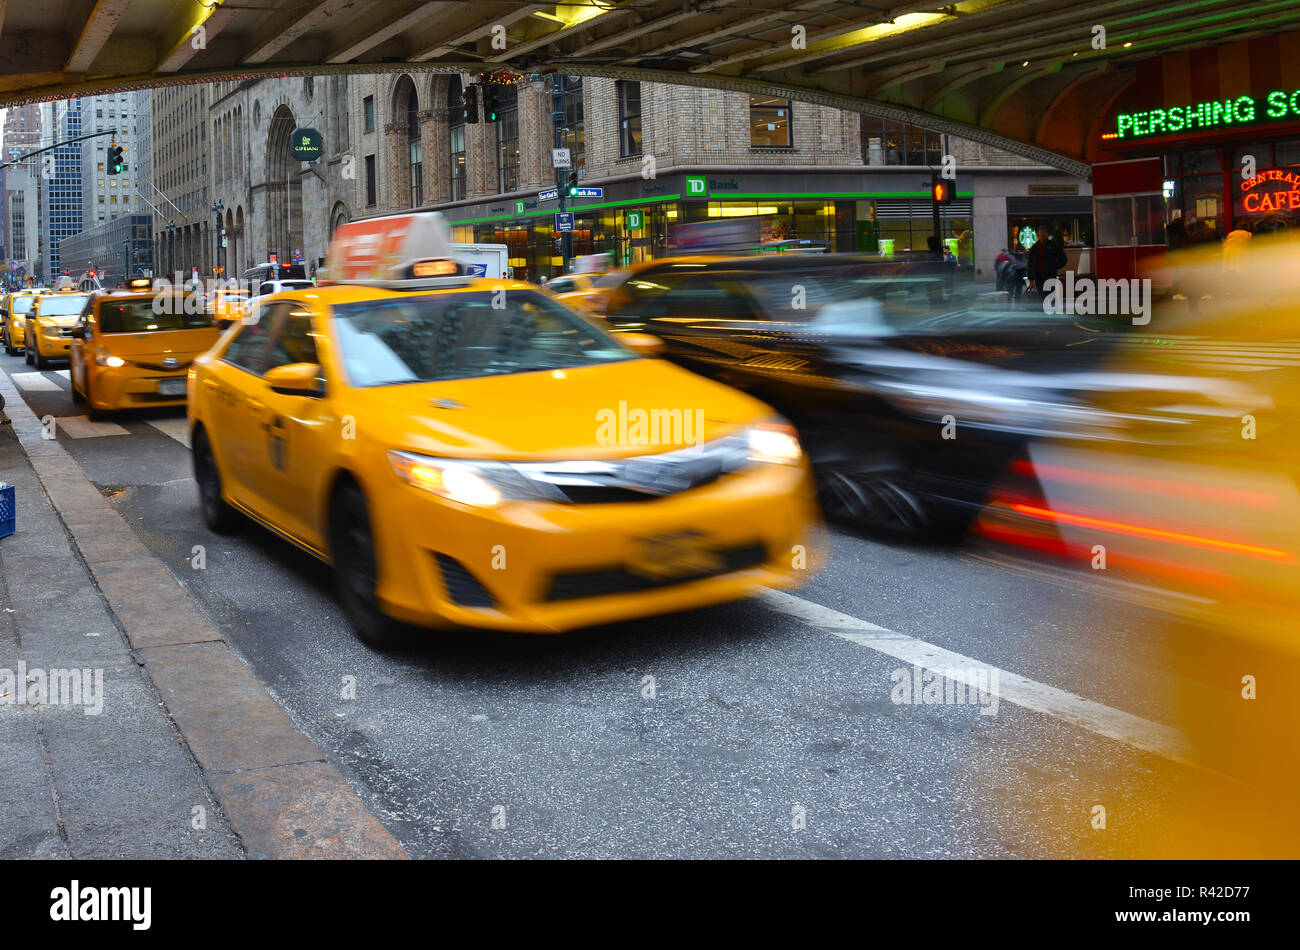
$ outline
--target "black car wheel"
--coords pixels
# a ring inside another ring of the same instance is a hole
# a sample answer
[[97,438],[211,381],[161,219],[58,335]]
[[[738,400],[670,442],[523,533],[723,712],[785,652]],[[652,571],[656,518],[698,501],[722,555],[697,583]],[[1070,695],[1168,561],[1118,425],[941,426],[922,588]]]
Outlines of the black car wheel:
[[910,486],[904,472],[861,472],[836,467],[816,471],[823,506],[828,518],[858,525],[872,532],[895,538],[950,540],[961,536],[969,523],[971,514],[964,506],[946,505],[921,495]]
[[237,515],[222,498],[221,478],[209,441],[203,428],[194,432],[193,453],[195,478],[198,485],[199,499],[203,517],[208,528],[216,534],[227,534],[235,527]]
[[375,593],[377,582],[377,564],[374,543],[364,495],[356,484],[346,484],[337,491],[331,510],[331,553],[338,596],[360,639],[373,648],[383,650],[400,644],[400,626],[380,610]]

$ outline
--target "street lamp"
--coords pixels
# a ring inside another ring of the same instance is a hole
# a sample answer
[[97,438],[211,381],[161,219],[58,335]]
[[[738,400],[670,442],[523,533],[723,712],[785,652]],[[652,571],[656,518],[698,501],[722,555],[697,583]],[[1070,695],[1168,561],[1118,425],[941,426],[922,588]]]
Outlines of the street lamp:
[[222,212],[224,208],[223,202],[219,199],[211,206],[216,218],[215,241],[214,269],[219,275],[223,275],[221,264],[222,228]]

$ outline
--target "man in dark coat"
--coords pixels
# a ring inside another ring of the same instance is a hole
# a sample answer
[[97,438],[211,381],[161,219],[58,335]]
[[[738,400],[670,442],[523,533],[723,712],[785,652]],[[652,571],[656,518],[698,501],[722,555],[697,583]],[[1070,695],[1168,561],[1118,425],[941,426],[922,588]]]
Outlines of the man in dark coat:
[[1038,229],[1037,239],[1028,252],[1026,261],[1028,278],[1031,286],[1043,297],[1047,293],[1043,285],[1048,281],[1057,277],[1061,270],[1066,266],[1067,260],[1064,250],[1058,243],[1050,238],[1048,228],[1044,226]]

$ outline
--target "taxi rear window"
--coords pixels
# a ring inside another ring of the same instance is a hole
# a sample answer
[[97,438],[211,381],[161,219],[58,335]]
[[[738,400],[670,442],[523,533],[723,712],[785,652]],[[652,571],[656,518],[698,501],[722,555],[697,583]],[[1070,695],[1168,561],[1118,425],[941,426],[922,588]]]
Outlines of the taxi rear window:
[[129,333],[205,328],[213,326],[206,313],[185,313],[183,299],[179,298],[175,307],[156,307],[154,298],[123,301],[105,302],[100,305],[99,320],[100,331],[104,333]]
[[415,295],[338,305],[333,307],[334,325],[347,374],[352,384],[361,387],[437,381],[578,367],[635,358],[632,352],[563,306],[534,291],[495,292]]

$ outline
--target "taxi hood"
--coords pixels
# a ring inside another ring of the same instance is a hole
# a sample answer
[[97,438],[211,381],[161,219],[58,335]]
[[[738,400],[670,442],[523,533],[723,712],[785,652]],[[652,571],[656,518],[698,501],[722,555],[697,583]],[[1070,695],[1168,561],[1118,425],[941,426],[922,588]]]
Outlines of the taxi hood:
[[759,401],[662,360],[637,358],[594,366],[425,383],[385,386],[353,390],[365,405],[370,430],[392,447],[436,456],[509,460],[607,459],[657,453],[710,441],[774,414]]
[[136,332],[100,333],[96,342],[115,355],[130,356],[165,354],[192,357],[208,350],[216,343],[222,332],[217,326],[177,330],[160,330]]

